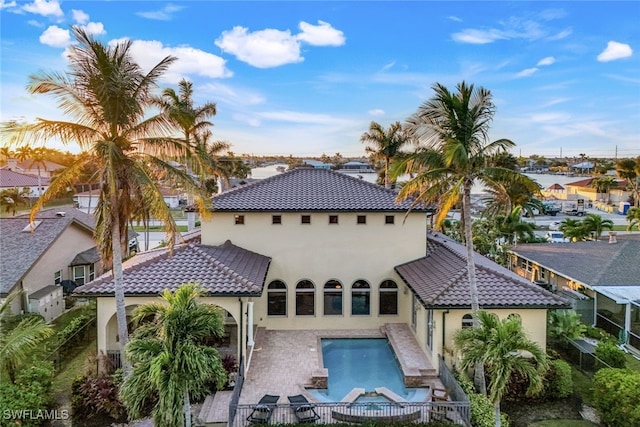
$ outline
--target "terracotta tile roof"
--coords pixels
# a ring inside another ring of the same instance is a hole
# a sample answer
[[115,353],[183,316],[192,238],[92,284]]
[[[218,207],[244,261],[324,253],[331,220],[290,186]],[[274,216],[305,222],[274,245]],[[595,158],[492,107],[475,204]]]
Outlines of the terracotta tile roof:
[[[593,188],[593,181],[597,178],[591,177],[565,184],[565,186],[581,187],[586,188]],[[625,190],[628,186],[628,180],[620,180],[616,179],[616,185],[611,188],[616,189]]]
[[[5,218],[0,218],[0,268],[0,294],[8,293],[43,255],[60,235],[73,223],[77,224],[87,229],[87,234],[92,235],[95,224],[94,217],[71,207],[59,207],[40,211],[36,216],[36,221],[41,221],[34,232],[24,231],[29,225],[29,214]],[[65,216],[58,216],[57,212],[65,212]]]
[[[35,176],[20,173],[9,170],[4,169],[0,169],[0,188],[31,187],[38,186],[38,178]],[[40,182],[43,187],[49,185],[49,179],[45,177],[41,177]]]
[[616,238],[617,243],[609,244],[608,238],[594,242],[575,242],[563,244],[520,244],[511,251],[519,256],[538,264],[561,275],[577,281],[588,286],[640,286],[640,234],[618,234]]
[[[357,178],[329,170],[310,168],[301,168],[280,174],[221,193],[213,198],[214,210],[223,211],[406,211],[411,205],[410,201],[396,203],[396,192]],[[418,206],[413,210],[424,211],[424,207]]]
[[[186,282],[196,282],[206,289],[210,295],[261,295],[271,258],[241,248],[228,241],[219,246],[210,246],[189,244],[177,246],[171,255],[168,249],[154,250],[138,254],[123,264],[123,275],[125,295],[156,295],[166,289],[174,290]],[[93,281],[75,289],[75,293],[87,296],[112,295],[114,291],[114,283],[111,274],[107,273]]]
[[[466,263],[466,247],[438,233],[429,233],[427,247],[427,256],[395,267],[397,272],[427,308],[471,308],[471,300]],[[476,254],[476,278],[481,308],[548,308],[569,307],[568,301],[526,280],[483,256]]]

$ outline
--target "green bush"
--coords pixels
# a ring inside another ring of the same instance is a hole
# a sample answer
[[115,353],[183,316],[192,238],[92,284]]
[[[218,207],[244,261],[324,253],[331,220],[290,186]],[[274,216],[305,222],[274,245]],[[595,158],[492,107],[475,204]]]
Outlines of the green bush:
[[570,396],[574,391],[571,365],[562,360],[550,360],[550,366],[545,378],[545,383],[544,394],[547,399],[558,398],[564,398]]
[[599,412],[601,419],[606,425],[620,427],[629,427],[640,426],[640,400],[638,397],[638,390],[640,390],[640,372],[623,369],[609,368],[605,368],[598,371],[593,378],[594,388],[594,403],[596,408]]
[[[456,379],[470,400],[471,423],[473,427],[491,427],[495,426],[495,409],[493,404],[488,397],[475,392],[474,386],[472,382],[461,374],[456,373]],[[503,413],[501,415],[501,425],[504,427],[508,427],[509,423],[507,415]]]
[[601,360],[611,367],[614,368],[625,368],[626,362],[626,356],[624,352],[617,345],[606,342],[600,342],[596,347],[595,351],[595,355]]
[[586,337],[590,338],[595,339],[601,342],[617,343],[617,338],[613,336],[605,331],[599,328],[592,326],[588,326],[584,334]]
[[[5,382],[0,383],[0,427],[6,427],[19,425],[28,427],[39,426],[44,423],[44,419],[37,417],[38,411],[47,411],[52,400],[50,392],[53,375],[53,365],[49,362],[37,361],[31,366],[22,369],[17,373],[15,383]],[[18,411],[33,411],[28,415],[20,415]]]

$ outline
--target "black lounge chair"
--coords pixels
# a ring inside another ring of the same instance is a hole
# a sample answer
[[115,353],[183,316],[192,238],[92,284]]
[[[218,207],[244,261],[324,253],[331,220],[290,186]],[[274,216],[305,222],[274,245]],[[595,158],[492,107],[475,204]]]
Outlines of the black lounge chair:
[[301,395],[288,396],[288,400],[289,400],[295,416],[299,423],[312,423],[320,419],[320,417],[315,410],[314,406],[311,404],[305,396],[300,394]]
[[276,406],[280,396],[270,395],[267,394],[262,397],[258,403],[253,409],[252,413],[247,417],[247,421],[258,424],[267,424],[271,417]]

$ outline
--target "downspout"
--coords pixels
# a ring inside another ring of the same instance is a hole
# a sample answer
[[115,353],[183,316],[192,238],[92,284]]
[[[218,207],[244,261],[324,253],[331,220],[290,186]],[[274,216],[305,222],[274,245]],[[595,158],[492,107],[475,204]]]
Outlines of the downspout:
[[445,316],[451,311],[448,309],[442,312],[442,357],[444,361],[445,345]]
[[[243,349],[245,341],[243,335],[243,303],[241,298],[239,297],[238,299],[240,304],[240,308],[239,329],[239,334],[240,338],[239,343],[239,359],[241,366],[244,365],[243,356]],[[244,375],[244,372],[241,374]]]

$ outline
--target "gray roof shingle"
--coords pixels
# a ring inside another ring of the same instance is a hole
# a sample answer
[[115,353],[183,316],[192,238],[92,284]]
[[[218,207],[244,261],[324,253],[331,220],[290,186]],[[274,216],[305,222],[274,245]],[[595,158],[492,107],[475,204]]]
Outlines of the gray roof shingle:
[[635,286],[640,285],[640,235],[636,234],[625,235],[619,234],[616,239],[617,243],[611,244],[606,240],[557,244],[523,244],[513,248],[512,252],[555,272],[589,286]]
[[[471,308],[471,299],[466,262],[466,247],[438,233],[431,233],[428,237],[427,256],[395,267],[397,272],[427,308]],[[535,285],[503,267],[476,253],[476,278],[480,304],[481,308],[549,308],[568,307],[569,303],[562,298]]]
[[[309,168],[301,168],[280,174],[221,193],[213,198],[214,210],[223,211],[405,211],[411,207],[411,200],[398,203],[394,191],[363,180],[330,170]],[[413,209],[420,212],[425,210],[424,206],[418,205]]]
[[[69,226],[73,223],[77,224],[87,229],[89,233],[93,232],[95,221],[94,217],[71,207],[59,207],[40,211],[36,216],[36,221],[41,221],[34,232],[24,231],[29,224],[29,214],[12,217],[0,218],[0,295],[7,294],[22,278],[63,232]],[[57,212],[64,212],[65,216],[58,216]]]
[[[188,282],[196,282],[207,291],[209,295],[261,295],[271,258],[238,247],[228,241],[219,246],[210,246],[189,244],[177,246],[171,255],[168,249],[154,250],[138,254],[123,264],[124,292],[129,295],[156,295],[167,289],[174,291],[181,285]],[[113,277],[108,273],[89,283],[75,289],[75,293],[88,296],[113,295],[114,291]]]

